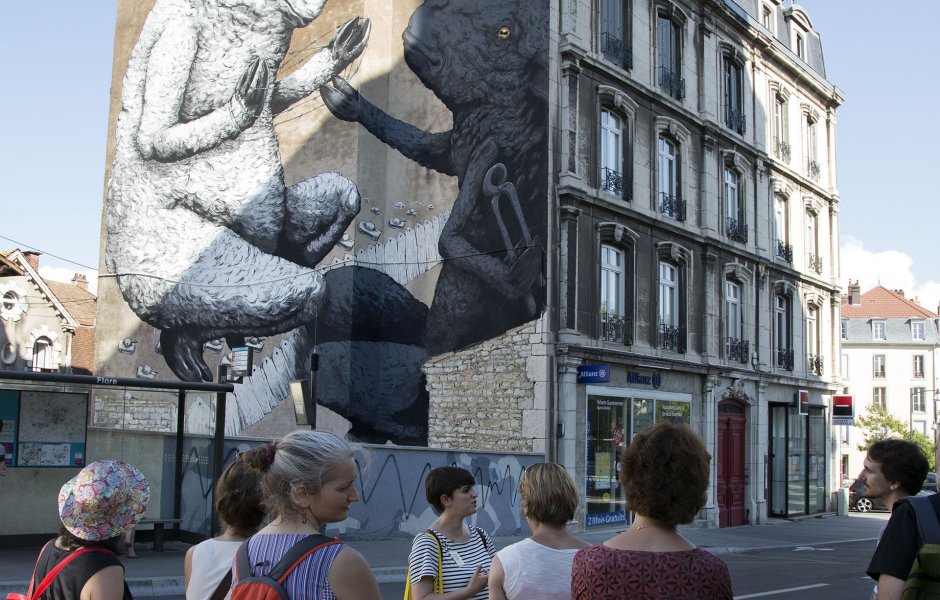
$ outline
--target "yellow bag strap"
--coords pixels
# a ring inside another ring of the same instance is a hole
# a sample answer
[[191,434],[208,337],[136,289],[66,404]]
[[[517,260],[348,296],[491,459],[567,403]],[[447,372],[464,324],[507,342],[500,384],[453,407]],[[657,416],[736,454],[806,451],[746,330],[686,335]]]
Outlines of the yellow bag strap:
[[[429,529],[423,533],[434,539],[437,547],[438,569],[433,588],[433,593],[440,594],[444,594],[443,573],[443,566],[442,545],[440,539]],[[406,583],[403,600],[412,600],[411,579],[411,571],[409,566],[406,577]]]

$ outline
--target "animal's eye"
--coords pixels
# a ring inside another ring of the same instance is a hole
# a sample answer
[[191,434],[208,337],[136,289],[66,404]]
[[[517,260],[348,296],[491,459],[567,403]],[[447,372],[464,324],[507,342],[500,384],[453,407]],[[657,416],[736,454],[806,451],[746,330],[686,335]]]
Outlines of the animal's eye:
[[511,33],[511,29],[507,26],[503,26],[498,29],[497,36],[501,39],[506,39],[510,37]]

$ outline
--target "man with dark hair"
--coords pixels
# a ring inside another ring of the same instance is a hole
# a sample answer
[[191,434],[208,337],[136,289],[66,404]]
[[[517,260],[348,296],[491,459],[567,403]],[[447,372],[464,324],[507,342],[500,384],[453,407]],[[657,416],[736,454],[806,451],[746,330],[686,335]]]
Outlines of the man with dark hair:
[[[921,489],[929,468],[928,460],[921,449],[911,441],[895,439],[877,441],[869,449],[859,478],[868,488],[867,496],[884,499],[892,514],[882,533],[866,573],[877,582],[871,598],[879,600],[899,600],[916,555],[922,544],[913,507],[905,498],[918,494]],[[940,513],[940,496],[936,495],[930,499],[936,512]]]

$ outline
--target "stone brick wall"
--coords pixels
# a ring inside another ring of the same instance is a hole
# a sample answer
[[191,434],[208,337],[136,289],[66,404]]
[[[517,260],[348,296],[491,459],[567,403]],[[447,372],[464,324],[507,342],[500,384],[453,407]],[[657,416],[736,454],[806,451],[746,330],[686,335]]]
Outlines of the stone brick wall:
[[430,392],[429,447],[500,451],[544,452],[545,438],[546,357],[544,339],[540,322],[525,325],[466,350],[441,356],[428,362],[424,367]]
[[153,392],[138,390],[122,392],[118,391],[102,391],[96,390],[93,395],[94,410],[93,425],[97,427],[139,431],[164,432],[172,432],[176,431],[177,406],[177,397],[175,393],[165,392]]

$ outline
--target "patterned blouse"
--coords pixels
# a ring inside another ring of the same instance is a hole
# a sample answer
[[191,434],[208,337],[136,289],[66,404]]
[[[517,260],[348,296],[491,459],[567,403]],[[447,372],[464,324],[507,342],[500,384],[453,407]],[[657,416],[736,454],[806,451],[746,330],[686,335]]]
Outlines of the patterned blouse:
[[692,550],[669,552],[652,552],[614,549],[603,545],[597,545],[582,549],[576,554],[573,562],[571,591],[573,600],[621,600],[625,599],[664,600],[729,600],[733,598],[730,578],[727,566],[719,559],[709,553],[698,548]]

